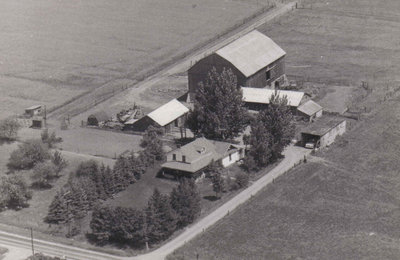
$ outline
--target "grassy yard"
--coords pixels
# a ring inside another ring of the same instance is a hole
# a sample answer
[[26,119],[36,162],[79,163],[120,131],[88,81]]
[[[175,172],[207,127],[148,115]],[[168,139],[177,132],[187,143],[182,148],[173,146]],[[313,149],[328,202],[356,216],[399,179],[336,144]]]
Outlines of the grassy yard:
[[[259,1],[189,0],[184,2],[177,0],[125,0],[119,1],[99,0],[56,2],[48,0],[41,0],[33,2],[27,0],[17,1],[7,0],[2,2],[0,13],[0,51],[2,58],[0,65],[1,100],[0,118],[17,113],[21,113],[25,107],[36,104],[45,104],[50,109],[89,91],[97,90],[91,101],[115,89],[134,84],[139,76],[174,57],[186,52],[222,33],[260,10],[269,1]],[[68,108],[73,110],[88,103],[82,102]]]
[[[326,80],[327,86],[342,85],[357,85],[362,80],[367,80],[373,89],[372,93],[358,104],[373,109],[363,115],[362,120],[353,125],[351,130],[327,150],[320,152],[308,163],[296,168],[283,176],[233,213],[169,257],[169,259],[195,259],[198,251],[200,259],[399,259],[400,251],[398,244],[400,240],[398,229],[400,222],[399,162],[400,134],[398,126],[400,122],[400,100],[398,91],[391,96],[400,81],[398,74],[394,72],[399,70],[399,54],[396,50],[398,46],[394,36],[400,34],[400,20],[396,12],[400,6],[396,0],[381,2],[356,0],[352,1],[317,1],[311,10],[299,10],[262,29],[288,52],[288,73],[304,76],[309,81],[319,83]],[[296,65],[312,65],[304,69]]]

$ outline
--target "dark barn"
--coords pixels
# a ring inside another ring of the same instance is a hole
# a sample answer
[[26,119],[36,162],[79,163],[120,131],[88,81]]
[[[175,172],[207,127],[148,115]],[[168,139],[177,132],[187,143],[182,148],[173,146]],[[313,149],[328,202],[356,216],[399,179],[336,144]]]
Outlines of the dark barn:
[[189,96],[188,101],[193,100],[193,95],[196,91],[199,83],[205,80],[209,71],[214,67],[220,73],[224,68],[232,70],[237,77],[238,86],[262,88],[266,87],[271,88],[278,88],[284,83],[285,75],[285,67],[284,60],[286,53],[274,42],[268,37],[258,31],[254,30],[202,59],[192,66],[188,71]]

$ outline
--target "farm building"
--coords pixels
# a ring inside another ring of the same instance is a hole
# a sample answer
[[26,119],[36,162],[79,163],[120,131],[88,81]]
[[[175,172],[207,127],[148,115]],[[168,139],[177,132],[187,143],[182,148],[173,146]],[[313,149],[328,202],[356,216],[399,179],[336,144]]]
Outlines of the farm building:
[[165,104],[143,117],[139,119],[131,119],[125,123],[124,130],[128,130],[142,132],[146,130],[150,125],[158,126],[163,128],[165,132],[170,132],[174,127],[176,128],[183,127],[186,119],[186,116],[189,111],[189,109],[177,100],[174,99],[169,102]]
[[242,87],[243,100],[248,108],[252,110],[259,110],[265,108],[269,103],[272,95],[277,95],[281,97],[286,96],[288,100],[288,105],[293,108],[297,108],[300,105],[304,98],[304,92],[293,91],[281,90],[275,90],[263,88],[258,88]]
[[31,128],[35,128],[40,129],[45,126],[45,121],[44,117],[40,116],[33,116],[32,121]]
[[336,137],[341,135],[345,133],[346,129],[346,120],[328,117],[324,117],[319,120],[313,123],[305,129],[301,131],[301,138],[302,144],[312,143],[317,148],[324,147],[328,146],[333,143]]
[[202,174],[202,172],[212,161],[221,163],[223,167],[227,167],[242,159],[244,155],[244,150],[241,146],[229,143],[217,141],[208,140],[204,137],[198,138],[192,142],[172,151],[167,154],[167,161],[162,166],[162,173],[178,177],[184,176],[189,177],[197,177]]
[[87,123],[88,126],[99,126],[99,123],[102,122],[106,121],[110,119],[110,116],[104,111],[99,111],[95,113],[88,116]]
[[35,105],[25,109],[25,114],[29,116],[30,117],[32,117],[38,115],[42,113],[42,106],[40,105]]
[[200,82],[204,82],[208,73],[214,66],[218,72],[222,72],[223,68],[231,69],[237,78],[238,86],[262,88],[266,87],[273,88],[278,88],[284,83],[285,73],[285,69],[284,58],[286,54],[279,46],[268,37],[255,30],[232,42],[213,53],[196,62],[188,71],[189,96],[188,101],[192,100]]
[[322,115],[323,108],[318,104],[315,102],[311,100],[308,100],[308,101],[301,105],[297,108],[298,115],[303,117],[310,121],[312,121],[316,118],[321,117]]

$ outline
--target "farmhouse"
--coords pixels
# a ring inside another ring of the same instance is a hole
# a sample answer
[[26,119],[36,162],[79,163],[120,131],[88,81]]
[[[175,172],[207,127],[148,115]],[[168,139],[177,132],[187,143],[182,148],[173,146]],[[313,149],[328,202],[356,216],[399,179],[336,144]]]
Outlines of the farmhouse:
[[304,145],[308,143],[312,143],[316,148],[328,146],[333,143],[336,137],[341,135],[345,133],[346,129],[346,120],[328,117],[324,117],[317,121],[316,121],[306,128],[301,131],[301,140]]
[[167,162],[161,165],[163,174],[167,174],[178,177],[182,176],[191,177],[198,177],[202,172],[212,161],[221,163],[223,167],[227,167],[231,165],[244,157],[244,150],[241,146],[229,143],[209,140],[203,137],[201,138],[197,138],[196,140],[168,153],[167,156]]
[[99,123],[102,122],[106,121],[110,119],[110,116],[104,111],[97,111],[99,112],[95,112],[95,113],[88,116],[87,123],[88,126],[99,126]]
[[200,60],[188,70],[188,74],[189,94],[188,101],[192,100],[200,82],[204,82],[207,77],[207,74],[214,66],[219,73],[225,68],[231,69],[237,78],[238,86],[262,88],[266,87],[273,88],[279,88],[284,82],[285,69],[284,58],[286,54],[279,46],[268,37],[258,31],[254,30],[213,53]]
[[249,109],[257,111],[266,107],[269,103],[272,95],[277,95],[281,97],[286,96],[288,100],[288,105],[295,109],[300,105],[304,98],[304,92],[293,91],[279,90],[275,90],[263,88],[258,88],[242,87],[243,100],[245,104]]
[[30,107],[29,107],[25,109],[25,114],[29,116],[30,117],[32,117],[38,115],[42,113],[42,106],[40,105],[35,105]]
[[297,108],[297,113],[298,115],[303,117],[310,121],[312,121],[316,118],[321,117],[322,115],[323,108],[318,104],[315,102],[311,100],[308,100],[308,101],[301,105]]
[[139,119],[131,119],[125,123],[124,130],[138,131],[141,132],[145,131],[150,125],[161,127],[164,129],[164,132],[170,132],[174,128],[176,128],[184,126],[186,116],[189,111],[189,109],[177,100],[175,98],[169,102],[165,104],[143,117]]

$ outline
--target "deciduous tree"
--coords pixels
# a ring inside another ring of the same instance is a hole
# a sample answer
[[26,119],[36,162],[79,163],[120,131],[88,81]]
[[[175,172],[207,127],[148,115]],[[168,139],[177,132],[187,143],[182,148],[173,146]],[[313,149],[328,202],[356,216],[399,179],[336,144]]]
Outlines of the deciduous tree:
[[40,140],[32,139],[34,140],[29,140],[25,143],[19,145],[17,149],[11,153],[7,166],[11,169],[29,169],[36,165],[37,163],[42,162],[50,157],[47,147],[44,146]]
[[191,223],[200,215],[201,209],[200,203],[201,199],[200,195],[197,189],[197,187],[193,179],[182,178],[177,187],[173,189],[170,195],[171,203],[172,207],[178,215],[178,219],[177,226],[179,227],[183,227]]
[[200,83],[194,100],[194,109],[190,114],[187,122],[190,129],[197,135],[203,135],[208,138],[215,139],[231,139],[236,136],[243,130],[248,117],[247,112],[243,105],[241,88],[237,85],[237,78],[230,69],[224,69],[220,74],[215,67],[209,72],[205,81]]
[[28,200],[31,199],[32,195],[28,188],[27,184],[23,180],[20,176],[15,176],[7,177],[5,176],[0,178],[0,211],[6,208],[10,208],[17,209],[28,206]]
[[18,132],[18,131],[21,127],[17,120],[13,119],[5,119],[0,121],[0,139],[2,139],[8,141],[12,141],[16,139]]

